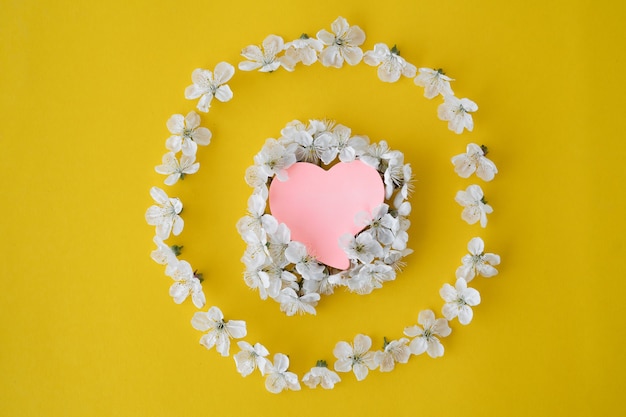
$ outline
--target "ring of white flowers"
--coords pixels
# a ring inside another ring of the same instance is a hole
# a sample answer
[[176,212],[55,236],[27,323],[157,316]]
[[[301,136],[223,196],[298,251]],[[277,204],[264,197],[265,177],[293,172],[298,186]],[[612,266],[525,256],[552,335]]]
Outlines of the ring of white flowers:
[[[400,57],[398,50],[379,43],[364,54],[360,47],[365,40],[365,33],[357,26],[349,26],[345,18],[339,17],[331,25],[332,33],[321,29],[313,39],[305,35],[285,44],[280,36],[270,35],[264,40],[262,47],[250,46],[243,49],[242,54],[247,60],[239,64],[239,69],[245,71],[257,69],[262,72],[274,71],[281,67],[292,72],[298,63],[309,65],[319,61],[326,67],[342,67],[343,63],[355,65],[363,60],[367,65],[378,66],[378,76],[384,82],[396,82],[402,76],[414,78],[415,84],[425,88],[424,95],[430,99],[441,95],[445,101],[438,107],[438,118],[448,122],[448,127],[458,134],[474,128],[471,113],[478,109],[472,100],[456,98],[450,86],[450,79],[440,70],[420,68],[417,77],[417,68]],[[336,360],[333,368],[338,372],[354,372],[358,381],[366,378],[368,370],[379,368],[382,373],[393,370],[396,363],[406,363],[412,355],[426,353],[433,358],[443,356],[444,348],[439,339],[452,333],[448,323],[456,317],[462,325],[470,324],[473,316],[472,307],[480,303],[480,293],[467,285],[475,276],[492,277],[499,272],[493,267],[500,263],[500,256],[486,252],[481,237],[474,237],[468,244],[469,253],[461,258],[462,265],[457,268],[455,285],[444,284],[439,293],[445,303],[442,308],[443,318],[437,318],[431,309],[419,311],[417,325],[405,327],[403,334],[413,339],[401,338],[389,341],[384,337],[382,350],[370,351],[373,342],[369,336],[361,334],[355,336],[353,343],[339,341],[333,351]],[[181,246],[169,246],[164,242],[171,234],[178,235],[183,231],[182,202],[177,198],[171,198],[160,188],[152,186],[150,193],[156,204],[148,208],[145,217],[148,224],[156,226],[154,241],[157,247],[151,254],[152,259],[166,267],[165,273],[174,280],[169,292],[176,304],[190,297],[197,308],[202,309],[206,302],[201,283],[202,276],[195,271],[187,261],[179,259]],[[234,355],[237,370],[245,377],[257,369],[265,378],[266,389],[273,393],[289,390],[300,390],[300,381],[312,388],[319,386],[329,390],[340,381],[338,374],[328,368],[325,360],[321,360],[301,378],[289,371],[289,356],[277,352],[270,362],[269,351],[261,344],[238,341],[240,351]],[[163,163],[155,168],[157,172],[166,175],[165,184],[170,185],[199,170],[199,164],[194,160],[199,145],[209,145],[212,133],[200,125],[200,117],[193,111],[186,116],[177,114],[168,119],[167,126],[172,134],[166,141],[167,152],[163,158]],[[225,320],[220,308],[213,306],[206,312],[196,312],[191,321],[193,327],[205,333],[199,341],[208,349],[215,348],[223,356],[229,356],[231,338],[239,339],[247,336],[246,323],[240,320]],[[184,91],[187,99],[199,98],[197,109],[208,113],[213,97],[222,102],[229,101],[234,95],[226,83],[234,75],[234,66],[220,61],[214,72],[198,69],[192,73],[193,84]],[[467,145],[466,152],[452,157],[457,174],[466,179],[474,173],[485,181],[490,181],[498,171],[494,163],[485,157],[486,148],[472,143]],[[472,183],[465,191],[458,191],[454,199],[464,208],[460,216],[470,225],[479,222],[483,228],[487,226],[487,215],[493,210],[485,201],[481,186]],[[249,170],[246,177],[249,184],[255,184],[254,173]],[[181,151],[180,160],[175,156]]]
[[[269,138],[254,159],[255,163],[246,170],[246,181],[254,190],[248,201],[248,214],[239,220],[236,227],[247,245],[242,261],[246,266],[245,281],[250,288],[258,290],[262,299],[271,298],[280,304],[281,311],[291,316],[297,313],[316,314],[315,308],[322,295],[332,294],[336,286],[344,286],[357,294],[367,294],[396,278],[396,272],[404,265],[402,258],[413,251],[407,248],[410,204],[406,199],[410,193],[412,176],[410,164],[404,164],[404,155],[399,151],[390,149],[385,141],[371,144],[366,136],[352,135],[349,128],[331,121],[311,120],[307,125],[295,119],[282,130],[280,139]],[[285,181],[287,169],[296,162],[310,162],[326,168],[337,162],[350,162],[359,160],[376,169],[385,184],[385,201],[370,213],[358,213],[354,221],[365,228],[356,236],[346,235],[339,243],[352,264],[347,270],[338,270],[319,262],[309,254],[304,243],[290,240],[290,229],[266,212],[269,185],[274,178]]]

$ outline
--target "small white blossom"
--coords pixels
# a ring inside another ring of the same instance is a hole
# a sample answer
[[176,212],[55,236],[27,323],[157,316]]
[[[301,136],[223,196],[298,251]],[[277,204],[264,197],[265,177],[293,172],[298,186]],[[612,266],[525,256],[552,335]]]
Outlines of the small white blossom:
[[248,60],[239,63],[238,68],[244,71],[251,71],[257,69],[261,72],[272,72],[279,68],[281,65],[292,72],[293,67],[283,64],[277,55],[284,49],[284,41],[280,36],[274,35],[270,35],[265,38],[262,44],[262,49],[258,46],[254,45],[246,46],[240,54]]
[[156,235],[162,239],[167,239],[171,233],[178,235],[182,232],[184,225],[184,221],[179,215],[183,208],[182,203],[178,198],[169,198],[164,191],[157,187],[151,187],[150,194],[157,204],[148,208],[145,215],[146,220],[149,225],[156,226]]
[[189,262],[183,260],[175,263],[169,263],[164,274],[171,277],[175,281],[171,286],[169,292],[175,303],[179,304],[183,302],[187,297],[191,295],[193,303],[197,308],[203,308],[206,302],[205,296],[203,292],[201,282],[195,274]]
[[254,158],[255,163],[259,168],[261,172],[269,178],[275,175],[279,180],[283,181],[287,180],[288,176],[285,170],[296,162],[296,157],[294,153],[280,144],[279,142],[269,137],[266,141],[262,149]]
[[184,117],[180,114],[176,114],[170,117],[166,124],[169,130],[172,134],[166,141],[166,148],[175,153],[182,150],[183,155],[190,156],[195,156],[197,151],[197,145],[205,146],[209,144],[212,136],[210,130],[204,127],[200,127],[200,116],[192,110]]
[[259,343],[257,343],[253,346],[247,342],[243,341],[239,341],[237,344],[241,350],[241,351],[233,355],[236,365],[237,371],[244,377],[250,375],[255,369],[259,369],[259,370],[263,376],[269,359],[265,358],[269,355],[269,351],[264,346]]
[[344,251],[350,260],[351,259],[358,260],[364,264],[370,264],[375,258],[379,258],[383,256],[383,249],[379,242],[375,240],[372,234],[364,231],[357,236],[356,238],[348,233],[340,237],[339,242],[340,246]]
[[153,241],[157,246],[157,249],[151,252],[151,258],[159,264],[164,265],[172,264],[178,262],[176,255],[170,246],[166,245],[163,241],[159,236],[154,236]]
[[298,145],[295,150],[295,154],[298,161],[302,161],[317,164],[320,159],[324,155],[323,163],[328,164],[335,158],[329,152],[332,147],[334,137],[330,134],[326,133],[314,136],[309,132],[305,130],[294,132],[293,136],[294,143]]
[[390,266],[380,262],[363,265],[353,271],[353,275],[347,282],[348,287],[352,291],[362,295],[371,293],[375,289],[382,288],[384,282],[394,280],[396,276],[394,269]]
[[196,312],[191,321],[192,326],[197,330],[208,332],[200,338],[200,343],[208,349],[211,349],[214,345],[217,351],[223,356],[229,356],[230,338],[241,338],[245,337],[247,333],[245,321],[237,320],[224,321],[224,316],[220,309],[214,306],[209,309],[208,312]]
[[383,261],[386,264],[392,267],[394,271],[398,272],[403,270],[402,269],[406,266],[406,262],[402,261],[404,257],[409,255],[414,252],[410,249],[398,250],[389,249],[385,254]]
[[267,236],[264,230],[261,229],[261,231],[257,233],[251,230],[246,232],[241,235],[242,238],[248,245],[241,260],[245,264],[248,269],[252,269],[261,268],[269,262],[271,262],[271,255],[269,252],[267,245]]
[[289,262],[285,255],[285,251],[291,239],[291,232],[285,223],[280,223],[272,233],[268,232],[268,249],[271,257],[274,264],[281,268],[287,266]]
[[339,383],[341,380],[338,374],[328,368],[325,361],[318,361],[317,365],[304,375],[301,381],[310,388],[316,388],[319,384],[325,389],[333,389],[335,384]]
[[361,155],[360,160],[365,163],[378,170],[380,170],[379,167],[386,169],[386,165],[391,159],[395,157],[399,157],[399,152],[391,150],[385,140],[382,140],[377,143],[370,144],[365,150],[363,154]]
[[326,275],[320,280],[312,280],[308,279],[303,281],[302,290],[304,294],[315,293],[322,295],[329,295],[334,293],[334,287],[337,285],[330,281],[330,275]]
[[415,77],[417,70],[415,66],[409,63],[401,57],[399,52],[395,46],[390,50],[386,44],[379,43],[374,46],[374,49],[365,53],[363,57],[363,61],[370,66],[378,66],[377,75],[382,81],[392,83],[398,81],[401,75],[411,78]]
[[[259,291],[260,298],[264,300],[268,297],[274,298],[278,297],[282,285],[281,278],[281,273],[277,268],[270,264],[270,265],[263,266],[258,269],[252,268],[247,269],[244,273],[244,282],[252,289],[258,289]],[[283,273],[288,273],[287,271],[283,271]]]
[[454,287],[446,283],[440,290],[440,295],[446,302],[442,309],[442,314],[449,321],[458,316],[460,324],[466,325],[470,323],[473,317],[473,311],[471,307],[478,305],[481,301],[479,292],[472,288],[468,288],[465,279],[459,278]]
[[308,37],[307,35],[302,35],[299,39],[286,43],[284,47],[285,53],[283,61],[292,68],[298,63],[301,62],[305,65],[310,66],[318,60],[318,54],[323,50],[323,43],[317,39]]
[[163,156],[161,165],[155,167],[155,171],[160,174],[168,175],[164,182],[167,185],[174,185],[179,179],[183,180],[187,175],[196,173],[199,169],[200,164],[195,162],[195,156],[182,155],[179,162],[178,160],[173,152],[168,152]]
[[316,314],[315,306],[320,299],[320,295],[313,292],[300,296],[296,292],[293,288],[283,288],[277,298],[277,300],[280,304],[280,310],[284,312],[288,316],[294,316],[296,313],[301,314],[308,313],[314,315]]
[[478,107],[474,102],[466,98],[458,99],[457,97],[450,95],[446,95],[444,98],[444,103],[440,104],[438,108],[438,118],[444,121],[448,121],[448,128],[458,134],[461,134],[465,128],[466,129],[471,132],[474,126],[472,117],[470,113],[477,111]]
[[455,167],[455,171],[461,178],[467,178],[475,172],[477,176],[485,181],[491,181],[498,171],[495,165],[492,161],[485,157],[486,151],[485,153],[486,148],[473,143],[469,143],[466,148],[466,153],[457,155],[452,158],[452,163]]
[[441,69],[419,68],[419,75],[414,80],[415,84],[425,88],[424,95],[426,98],[431,99],[440,94],[444,96],[453,96],[454,94],[451,88],[450,83],[453,79],[445,75]]
[[349,26],[347,20],[342,17],[338,17],[331,25],[332,34],[325,30],[321,30],[317,33],[317,37],[326,47],[320,54],[320,60],[322,64],[327,67],[331,66],[338,68],[342,68],[344,60],[350,65],[355,65],[359,63],[363,56],[363,52],[359,46],[363,44],[365,40],[365,33],[357,26]]
[[213,98],[214,97],[221,102],[226,102],[232,99],[234,93],[226,83],[231,79],[234,74],[235,70],[233,66],[226,62],[221,62],[216,65],[214,72],[202,69],[197,69],[192,72],[192,85],[187,87],[185,91],[185,98],[190,99],[200,98],[197,105],[197,109],[205,113],[208,112]]
[[383,245],[389,245],[395,240],[394,233],[399,227],[398,219],[393,217],[388,211],[389,207],[387,204],[383,203],[372,210],[371,217],[368,213],[364,212],[357,213],[355,217],[355,221],[357,225],[361,225],[367,228],[367,232],[371,234],[375,239]]
[[463,256],[461,266],[456,269],[456,278],[463,278],[466,282],[470,282],[475,276],[480,275],[484,277],[492,277],[498,274],[498,270],[493,267],[500,264],[500,256],[492,253],[484,253],[484,243],[482,239],[478,237],[473,237],[468,244],[469,255]]
[[408,241],[408,230],[411,224],[410,220],[404,217],[398,217],[398,227],[395,231],[395,238],[391,245],[393,249],[403,251],[406,249]]
[[394,201],[394,205],[400,205],[413,192],[413,185],[412,170],[410,164],[404,164],[403,160],[403,156],[397,157],[389,159],[388,166],[383,175],[383,179],[385,184],[386,198],[389,199],[397,188],[398,192]]
[[409,348],[414,355],[418,355],[427,352],[430,357],[434,358],[443,356],[444,352],[444,347],[436,336],[446,337],[451,333],[451,329],[448,324],[447,320],[443,318],[435,319],[435,314],[430,310],[422,310],[418,316],[418,323],[424,327],[416,326],[408,327],[404,329],[404,335],[415,338],[410,343]]
[[458,191],[455,197],[455,201],[465,208],[462,213],[462,219],[466,221],[469,224],[473,224],[480,221],[480,225],[484,228],[487,224],[487,214],[493,213],[493,208],[484,201],[484,194],[479,185],[469,185],[465,191]]
[[269,214],[265,214],[266,203],[266,199],[256,194],[252,194],[248,200],[248,214],[239,220],[236,226],[240,234],[244,236],[249,232],[255,233],[259,237],[263,232],[268,233],[274,233],[278,226],[277,220]]
[[274,364],[268,361],[265,368],[265,372],[267,375],[265,385],[267,390],[272,393],[279,393],[286,389],[296,391],[301,389],[298,378],[296,374],[288,371],[289,363],[289,357],[280,353],[274,354]]
[[399,363],[407,363],[411,355],[411,351],[407,345],[409,340],[405,338],[402,338],[398,340],[389,342],[385,341],[384,351],[376,351],[374,358],[375,364],[380,367],[380,372],[389,372],[393,370],[396,362]]
[[369,144],[369,139],[364,136],[351,136],[351,129],[345,126],[338,124],[333,130],[333,134],[336,139],[338,156],[341,162],[351,162],[355,160],[357,156],[362,155],[366,150]]
[[245,180],[248,185],[256,189],[267,185],[268,176],[257,166],[253,165],[247,168],[245,174]]
[[371,337],[359,334],[355,336],[353,345],[343,341],[338,342],[333,351],[334,356],[338,359],[334,365],[334,369],[339,372],[348,372],[353,371],[358,381],[364,380],[368,373],[368,369],[375,369],[377,365],[374,360],[374,353],[369,351],[372,345]]
[[313,257],[308,254],[306,247],[303,243],[295,241],[291,241],[285,251],[285,256],[289,262],[295,264],[296,270],[301,274],[304,279],[321,280],[324,276],[325,265],[321,264]]

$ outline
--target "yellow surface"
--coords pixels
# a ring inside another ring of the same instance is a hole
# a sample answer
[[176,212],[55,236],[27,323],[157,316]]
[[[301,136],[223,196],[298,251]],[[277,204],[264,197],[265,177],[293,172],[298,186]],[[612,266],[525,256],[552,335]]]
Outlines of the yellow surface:
[[[0,227],[0,416],[401,415],[518,416],[533,415],[620,415],[626,411],[621,395],[626,384],[624,302],[624,135],[623,131],[625,6],[619,1],[497,1],[303,2],[113,1],[100,2],[4,0],[0,2],[0,187],[4,209]],[[454,91],[479,103],[475,132],[457,136],[435,117],[439,100],[427,101],[409,79],[390,86],[377,80],[375,70],[365,65],[335,70],[317,66],[267,74],[238,72],[230,83],[236,97],[229,104],[216,103],[202,122],[214,132],[212,144],[200,151],[201,172],[167,190],[184,201],[186,228],[178,241],[187,247],[182,257],[204,273],[208,305],[218,305],[229,318],[247,320],[250,340],[291,356],[291,369],[301,375],[320,358],[331,362],[334,343],[364,332],[372,336],[378,348],[383,336],[397,339],[423,308],[440,309],[439,287],[452,279],[469,237],[479,235],[503,260],[498,278],[474,280],[484,299],[469,327],[453,322],[444,358],[415,357],[388,375],[375,371],[359,384],[351,373],[332,391],[307,389],[275,396],[265,391],[260,374],[241,378],[232,361],[198,345],[200,334],[188,324],[195,310],[190,301],[175,306],[167,292],[171,281],[149,257],[154,230],[143,221],[151,186],[163,184],[153,167],[161,162],[170,114],[189,112],[196,105],[182,96],[194,67],[213,68],[218,61],[240,62],[239,49],[274,33],[289,39],[327,27],[339,14],[366,30],[366,50],[378,42],[397,44],[404,57],[418,66],[442,67],[455,79]],[[266,137],[275,137],[288,120],[330,117],[404,152],[417,178],[410,244],[415,250],[404,273],[371,296],[361,297],[342,292],[322,300],[317,317],[283,317],[275,303],[262,301],[241,281],[243,245],[233,226],[244,213],[249,192],[242,175]],[[495,210],[486,229],[463,223],[453,194],[475,181],[457,178],[448,159],[471,142],[487,144],[501,173],[483,188]]]

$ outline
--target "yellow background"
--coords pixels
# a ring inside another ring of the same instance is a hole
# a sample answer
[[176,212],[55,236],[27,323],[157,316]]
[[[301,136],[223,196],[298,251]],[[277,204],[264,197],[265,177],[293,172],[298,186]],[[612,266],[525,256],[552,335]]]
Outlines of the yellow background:
[[[324,1],[222,2],[195,1],[0,1],[0,188],[3,204],[0,237],[0,416],[388,415],[549,416],[624,414],[626,316],[624,260],[624,138],[625,9],[623,1]],[[284,317],[273,302],[263,302],[241,281],[243,245],[233,225],[244,213],[249,192],[242,175],[267,137],[275,137],[288,120],[331,117],[376,141],[386,139],[393,148],[403,151],[416,176],[410,245],[415,251],[399,278],[366,298],[342,292],[322,300],[316,317]],[[424,307],[440,311],[439,287],[453,279],[469,238],[479,235],[503,260],[498,277],[473,281],[483,298],[469,327],[453,322],[444,358],[415,357],[388,375],[375,371],[358,384],[352,374],[341,374],[343,382],[331,391],[319,389],[271,395],[258,374],[242,379],[232,361],[202,347],[189,321],[196,310],[189,300],[179,307],[167,293],[171,281],[149,257],[154,229],[143,220],[153,184],[184,200],[186,228],[176,242],[187,245],[182,257],[204,273],[208,305],[218,305],[230,319],[246,319],[249,340],[290,355],[294,371],[301,375],[319,359],[331,361],[334,344],[362,332],[371,335],[378,349],[383,337],[398,338]],[[187,113],[196,105],[182,96],[194,68],[213,68],[218,61],[240,62],[239,50],[273,32],[288,40],[327,27],[339,14],[366,31],[366,51],[378,42],[397,44],[404,57],[418,66],[442,67],[455,79],[454,91],[479,103],[475,132],[456,136],[435,116],[439,100],[428,101],[408,78],[390,86],[377,80],[375,69],[364,65],[336,70],[317,66],[270,74],[237,72],[230,83],[235,99],[215,105],[201,120],[214,134],[210,147],[199,149],[200,173],[168,189],[154,169],[165,152],[166,121],[173,113]],[[453,194],[476,180],[457,178],[448,159],[471,142],[487,144],[501,172],[492,183],[481,183],[494,210],[486,229],[464,224]]]

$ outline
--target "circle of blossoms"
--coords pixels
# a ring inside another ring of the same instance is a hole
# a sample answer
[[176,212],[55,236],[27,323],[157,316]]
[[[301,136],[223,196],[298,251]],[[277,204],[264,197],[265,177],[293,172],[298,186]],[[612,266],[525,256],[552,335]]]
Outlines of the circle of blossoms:
[[[351,135],[350,129],[324,121],[313,120],[306,124],[295,120],[284,128],[280,139],[269,139],[255,158],[255,164],[246,171],[245,180],[254,190],[248,202],[248,214],[239,221],[238,228],[248,247],[244,256],[246,282],[259,290],[261,298],[274,297],[286,314],[313,313],[321,295],[331,293],[334,286],[343,285],[358,293],[368,293],[393,277],[404,264],[402,258],[411,252],[407,247],[410,205],[406,200],[411,190],[411,170],[400,152],[390,150],[384,141],[371,145],[365,137]],[[238,341],[239,352],[233,355],[237,371],[245,377],[257,370],[265,380],[265,388],[272,393],[301,389],[300,381],[310,388],[332,389],[342,380],[336,372],[353,372],[357,381],[365,379],[371,369],[387,373],[416,355],[426,353],[433,358],[443,356],[445,350],[441,339],[451,334],[450,322],[456,318],[462,326],[469,324],[475,315],[473,309],[482,302],[478,291],[467,286],[476,276],[491,277],[497,275],[500,256],[486,251],[481,237],[473,237],[468,244],[468,251],[456,271],[454,285],[446,284],[439,291],[444,302],[440,319],[431,309],[420,310],[416,324],[404,327],[404,336],[395,340],[384,338],[379,350],[374,350],[371,336],[356,334],[353,344],[340,340],[333,351],[336,360],[331,368],[322,358],[302,378],[289,370],[290,356],[276,352],[270,360],[270,351],[259,342]],[[346,238],[342,243],[354,266],[349,271],[334,271],[307,255],[303,244],[291,241],[288,228],[265,211],[268,193],[267,185],[271,178],[285,179],[285,169],[300,160],[329,166],[335,159],[346,162],[358,159],[377,169],[385,184],[386,202],[364,218],[366,229],[356,236]],[[244,47],[241,55],[247,59],[237,66],[242,71],[271,72],[282,69],[292,71],[300,64],[308,66],[320,61],[322,66],[341,68],[344,64],[357,65],[362,61],[377,68],[378,78],[391,84],[403,78],[412,78],[415,85],[423,87],[426,98],[443,97],[436,113],[440,119],[448,122],[448,128],[458,134],[474,130],[473,114],[479,107],[472,100],[455,96],[450,84],[453,80],[440,69],[418,68],[401,57],[398,48],[379,43],[371,51],[363,52],[365,33],[357,26],[350,26],[345,18],[339,17],[331,25],[331,32],[321,29],[314,39],[305,34],[290,42],[271,34],[260,45]],[[165,267],[165,274],[173,279],[169,293],[177,305],[188,299],[200,310],[206,303],[201,274],[180,257],[183,247],[164,243],[172,235],[180,235],[184,226],[182,201],[153,186],[149,192],[155,202],[145,213],[146,222],[155,227],[153,261]],[[167,151],[155,171],[166,176],[164,183],[170,186],[199,171],[200,165],[195,160],[199,147],[209,145],[212,134],[201,122],[199,115],[192,111],[185,115],[175,114],[166,122],[171,135],[166,142]],[[242,320],[228,320],[216,305],[205,311],[196,312],[191,320],[192,327],[204,333],[198,341],[207,349],[215,349],[221,356],[230,356],[231,340],[247,337],[247,323]],[[185,98],[198,99],[197,110],[208,114],[213,98],[226,103],[234,97],[228,83],[235,74],[235,67],[227,62],[219,62],[213,70],[197,69],[192,72],[192,84],[185,91]],[[488,148],[470,142],[465,153],[451,158],[456,174],[467,179],[473,174],[484,181],[491,181],[498,172],[494,163],[485,157]],[[456,193],[455,200],[463,207],[462,220],[487,226],[487,215],[493,212],[480,185],[472,184]],[[292,270],[283,269],[291,263]]]

